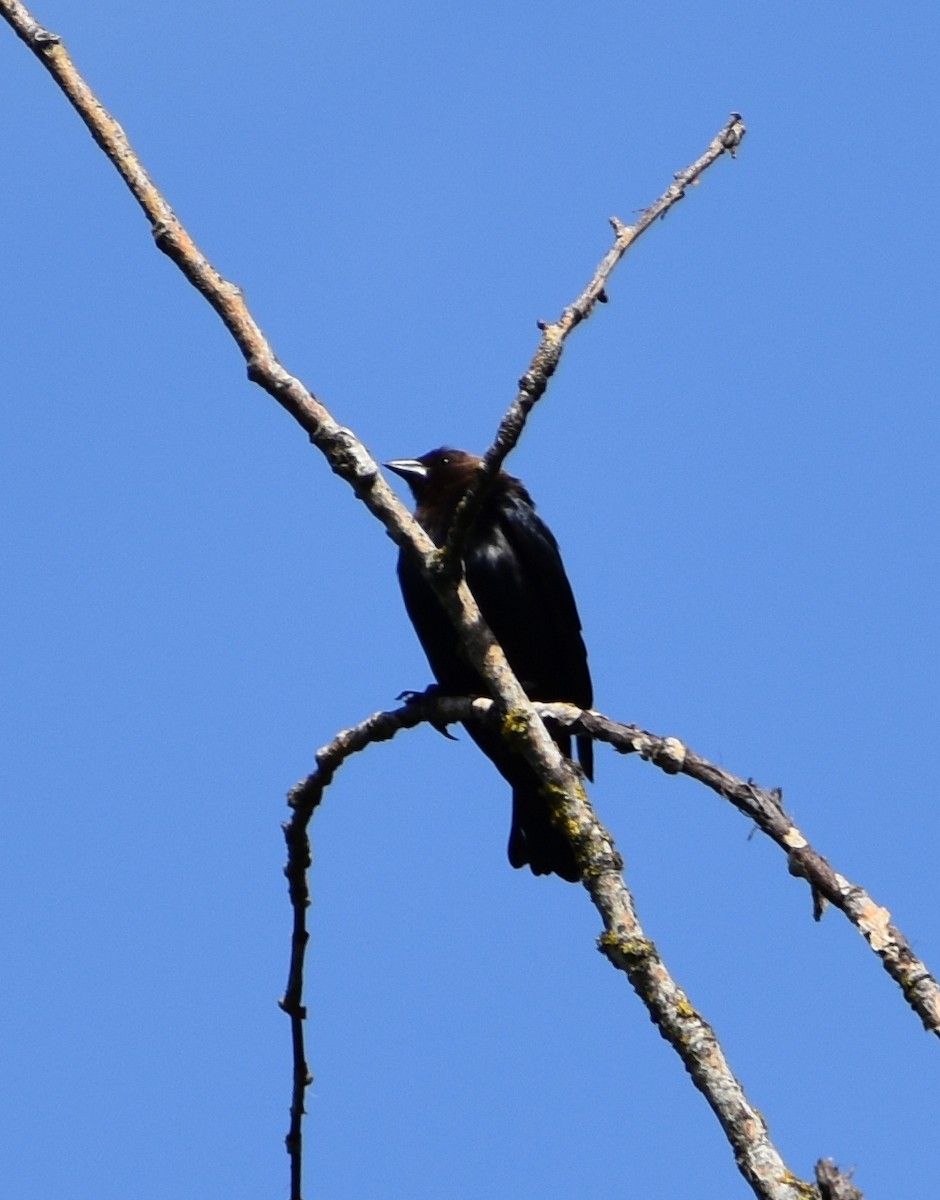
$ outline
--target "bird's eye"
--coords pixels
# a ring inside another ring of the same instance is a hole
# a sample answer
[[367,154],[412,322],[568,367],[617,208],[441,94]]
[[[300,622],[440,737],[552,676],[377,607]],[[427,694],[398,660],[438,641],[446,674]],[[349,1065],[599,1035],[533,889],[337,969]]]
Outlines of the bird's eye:
[[446,466],[450,465],[451,461],[450,456],[444,455],[440,460],[440,465]]

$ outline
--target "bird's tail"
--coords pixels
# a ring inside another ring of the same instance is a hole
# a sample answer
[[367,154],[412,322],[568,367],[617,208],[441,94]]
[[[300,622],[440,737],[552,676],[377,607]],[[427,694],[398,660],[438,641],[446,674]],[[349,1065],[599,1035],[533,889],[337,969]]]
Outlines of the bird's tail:
[[547,800],[535,787],[513,786],[512,823],[508,848],[508,857],[512,866],[518,868],[528,865],[534,875],[555,874],[570,882],[579,882],[581,875],[573,850],[567,838],[553,823]]

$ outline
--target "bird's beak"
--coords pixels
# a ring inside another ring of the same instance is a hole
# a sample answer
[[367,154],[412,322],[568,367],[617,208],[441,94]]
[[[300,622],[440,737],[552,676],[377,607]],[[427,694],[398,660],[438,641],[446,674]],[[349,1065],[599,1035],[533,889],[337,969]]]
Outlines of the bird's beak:
[[405,479],[409,484],[426,480],[429,471],[425,464],[415,459],[402,459],[386,462],[384,466]]

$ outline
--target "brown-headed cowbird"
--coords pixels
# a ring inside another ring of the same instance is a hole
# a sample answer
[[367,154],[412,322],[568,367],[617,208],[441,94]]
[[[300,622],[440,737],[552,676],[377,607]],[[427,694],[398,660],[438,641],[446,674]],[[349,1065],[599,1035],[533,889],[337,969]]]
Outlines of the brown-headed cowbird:
[[[527,490],[519,480],[501,471],[486,495],[466,540],[464,559],[466,581],[484,617],[530,699],[568,702],[588,709],[592,702],[592,687],[577,609],[554,536],[537,514]],[[535,875],[554,873],[574,883],[581,876],[568,839],[554,826],[535,771],[495,730],[471,724],[467,731],[513,788],[513,811],[507,857],[515,868],[528,864]],[[448,695],[486,695],[484,682],[462,653],[457,634],[433,591],[408,553],[400,552],[398,574],[405,605],[441,691]],[[464,451],[440,447],[416,459],[396,460],[385,465],[407,481],[417,502],[415,517],[436,544],[444,544],[458,502],[482,460]],[[578,758],[587,777],[592,778],[592,744],[588,737],[578,737]],[[571,757],[571,736],[560,732],[554,736],[562,752]]]

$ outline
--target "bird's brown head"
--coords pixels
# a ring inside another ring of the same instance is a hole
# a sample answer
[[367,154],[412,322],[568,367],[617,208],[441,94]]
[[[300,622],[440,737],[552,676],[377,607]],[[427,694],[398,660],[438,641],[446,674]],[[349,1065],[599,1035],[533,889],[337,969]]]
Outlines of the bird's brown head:
[[423,501],[433,498],[438,505],[457,504],[482,462],[481,458],[468,452],[442,446],[414,459],[403,459],[387,462],[385,466],[406,480],[419,506]]

